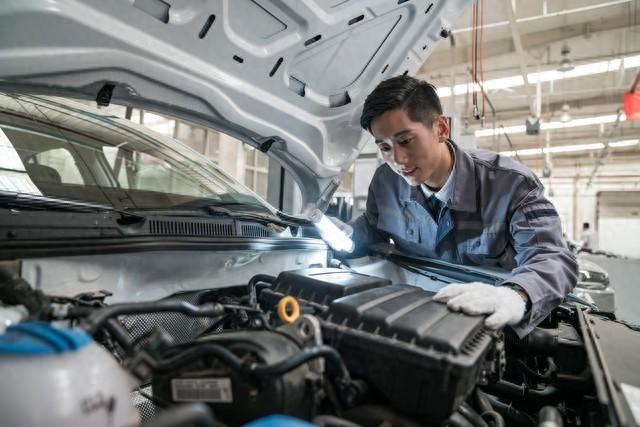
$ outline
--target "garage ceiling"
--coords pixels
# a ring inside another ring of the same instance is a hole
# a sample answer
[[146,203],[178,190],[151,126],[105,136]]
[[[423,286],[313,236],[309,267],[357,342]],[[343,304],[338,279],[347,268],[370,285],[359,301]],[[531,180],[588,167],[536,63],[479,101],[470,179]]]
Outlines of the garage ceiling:
[[[477,147],[499,151],[530,150],[519,156],[521,161],[538,170],[546,164],[541,149],[552,148],[551,160],[554,167],[590,167],[602,156],[607,162],[631,166],[640,164],[640,126],[624,119],[615,127],[616,112],[622,105],[622,94],[629,90],[640,67],[640,1],[636,0],[484,0],[482,62],[486,92],[495,109],[495,124],[510,129],[511,149],[504,136],[492,137],[493,115],[486,105],[484,124],[472,117],[472,97],[466,89],[470,83],[472,9],[468,10],[452,31],[453,41],[441,43],[419,71],[418,76],[435,84],[439,89],[445,109],[452,113],[451,94],[452,80],[454,87],[454,113],[462,118],[462,133],[475,134]],[[542,131],[536,136],[525,135],[523,127],[537,96],[537,73],[541,73],[541,115]],[[563,45],[571,50],[566,56],[574,67],[572,71],[560,72]],[[562,108],[565,103],[569,105],[570,122],[562,122]],[[609,141],[616,142],[615,147],[601,148]],[[529,86],[523,84],[523,72],[528,76]],[[577,146],[579,151],[565,150],[565,146]],[[522,48],[519,53],[516,40],[518,34]],[[543,130],[549,126],[556,129]]]

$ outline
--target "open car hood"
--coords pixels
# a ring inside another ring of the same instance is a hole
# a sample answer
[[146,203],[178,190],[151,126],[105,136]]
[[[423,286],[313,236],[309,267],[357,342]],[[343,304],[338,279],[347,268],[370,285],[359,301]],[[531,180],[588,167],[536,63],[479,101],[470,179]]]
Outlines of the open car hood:
[[263,150],[285,167],[302,187],[304,202],[321,206],[330,198],[342,174],[348,169],[370,136],[359,128],[360,109],[367,94],[383,79],[403,73],[414,74],[470,0],[288,0],[274,1],[252,0],[58,0],[5,0],[0,7],[0,90],[15,90],[91,99],[148,109],[211,127],[234,136]]

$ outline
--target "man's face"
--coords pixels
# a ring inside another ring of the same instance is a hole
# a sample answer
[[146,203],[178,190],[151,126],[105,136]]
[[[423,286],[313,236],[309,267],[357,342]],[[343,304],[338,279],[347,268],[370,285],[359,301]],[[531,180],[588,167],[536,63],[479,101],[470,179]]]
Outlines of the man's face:
[[447,146],[444,142],[448,136],[448,123],[445,117],[439,116],[430,128],[420,122],[412,121],[404,109],[390,110],[375,118],[371,124],[371,131],[386,163],[397,173],[403,177],[410,185],[415,186],[423,183],[436,187],[443,184],[442,179],[446,179],[449,171],[450,159]]

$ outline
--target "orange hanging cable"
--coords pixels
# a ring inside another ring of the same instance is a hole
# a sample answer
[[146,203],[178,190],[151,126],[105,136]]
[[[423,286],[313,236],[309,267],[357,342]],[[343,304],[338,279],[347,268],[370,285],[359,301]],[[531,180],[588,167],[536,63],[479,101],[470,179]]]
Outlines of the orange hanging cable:
[[474,43],[475,23],[475,13],[476,13],[475,9],[476,5],[474,0],[472,7],[471,12],[471,16],[470,49],[471,56],[470,60],[471,68],[472,83],[476,83],[473,81],[474,71],[474,59],[475,47]]

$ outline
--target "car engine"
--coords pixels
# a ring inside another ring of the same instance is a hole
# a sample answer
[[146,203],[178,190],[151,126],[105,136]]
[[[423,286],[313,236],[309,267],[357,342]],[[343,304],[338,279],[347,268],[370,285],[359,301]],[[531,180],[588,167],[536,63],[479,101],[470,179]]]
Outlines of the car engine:
[[[339,268],[309,268],[283,272],[277,276],[255,275],[247,285],[218,289],[182,292],[157,301],[105,304],[105,292],[91,292],[71,297],[50,296],[30,287],[25,281],[3,270],[0,280],[0,299],[6,308],[24,307],[28,313],[22,322],[8,328],[0,347],[3,368],[12,370],[28,357],[15,348],[40,341],[50,342],[45,326],[71,335],[79,331],[118,363],[111,367],[95,355],[81,363],[113,371],[112,379],[125,372],[135,378],[136,390],[124,399],[137,409],[142,424],[152,426],[191,425],[259,425],[256,420],[278,414],[327,426],[411,426],[424,425],[483,426],[522,425],[597,425],[602,420],[579,328],[579,309],[563,306],[522,341],[509,331],[499,332],[484,329],[482,317],[453,312],[432,300],[432,292]],[[116,392],[122,402],[122,384],[96,392],[87,405],[106,406]],[[2,414],[15,413],[9,425],[36,425],[29,409],[16,416],[15,409],[5,402]],[[51,395],[69,394],[68,382],[47,382]],[[89,425],[71,413],[58,415],[63,422],[50,425]],[[110,425],[133,425],[123,414],[114,422],[115,412],[104,411]],[[22,410],[56,404],[56,397],[44,402],[21,403]],[[50,365],[42,358],[41,370]],[[90,425],[104,425],[94,419]]]

